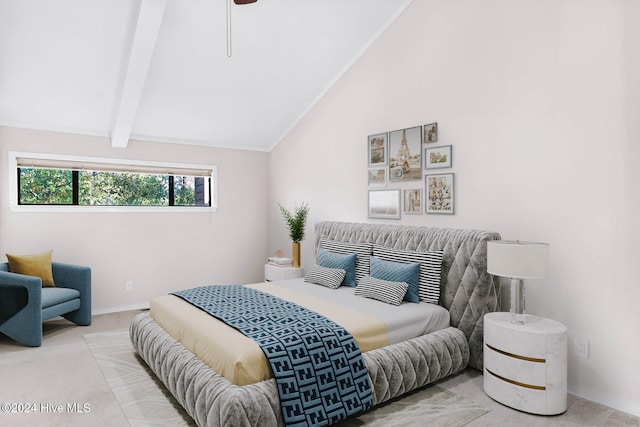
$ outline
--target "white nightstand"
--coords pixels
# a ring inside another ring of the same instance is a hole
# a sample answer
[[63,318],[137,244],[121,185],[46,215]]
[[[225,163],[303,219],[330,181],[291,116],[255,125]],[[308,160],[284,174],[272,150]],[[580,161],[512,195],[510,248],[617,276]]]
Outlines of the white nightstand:
[[265,281],[271,281],[284,280],[298,278],[304,277],[303,276],[304,269],[301,266],[300,268],[276,266],[271,264],[265,264]]
[[559,414],[567,410],[567,328],[561,323],[537,316],[527,315],[525,325],[510,323],[511,313],[496,312],[485,314],[484,319],[484,370],[483,377],[484,391],[493,399],[512,408],[535,414],[546,415]]

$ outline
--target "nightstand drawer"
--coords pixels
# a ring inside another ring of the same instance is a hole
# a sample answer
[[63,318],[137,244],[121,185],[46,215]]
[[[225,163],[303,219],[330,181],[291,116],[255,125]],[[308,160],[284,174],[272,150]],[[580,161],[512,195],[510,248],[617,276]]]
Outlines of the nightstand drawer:
[[543,359],[531,360],[524,360],[515,355],[507,355],[494,350],[491,346],[485,344],[485,350],[484,366],[487,370],[496,375],[512,381],[530,386],[545,387],[547,372],[547,366]]
[[[526,357],[538,359],[544,359],[546,356],[546,343],[547,337],[542,334],[529,334],[498,325],[490,325],[485,331],[484,342],[501,351]],[[526,335],[526,339],[522,338]]]
[[[485,369],[483,381],[484,391],[493,399],[515,409],[537,414],[558,413],[563,412],[566,408],[566,399],[564,408],[547,408],[548,400],[547,393],[543,390],[530,389],[506,382],[503,380],[492,375]],[[549,413],[548,409],[553,409]],[[554,409],[559,409],[557,413]],[[563,404],[560,400],[558,403]]]
[[268,264],[265,264],[265,281],[272,281],[285,280],[299,278],[303,277],[304,268],[297,268],[287,266],[285,267]]

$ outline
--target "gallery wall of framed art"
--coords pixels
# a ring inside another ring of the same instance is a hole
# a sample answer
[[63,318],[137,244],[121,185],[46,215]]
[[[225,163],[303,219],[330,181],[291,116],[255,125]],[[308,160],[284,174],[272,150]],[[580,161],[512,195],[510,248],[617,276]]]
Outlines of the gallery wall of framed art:
[[401,214],[410,215],[431,214],[454,214],[455,188],[454,173],[443,171],[453,167],[453,145],[449,144],[442,145],[438,144],[439,138],[437,121],[426,124],[369,135],[367,141],[368,189],[368,218],[401,219]]

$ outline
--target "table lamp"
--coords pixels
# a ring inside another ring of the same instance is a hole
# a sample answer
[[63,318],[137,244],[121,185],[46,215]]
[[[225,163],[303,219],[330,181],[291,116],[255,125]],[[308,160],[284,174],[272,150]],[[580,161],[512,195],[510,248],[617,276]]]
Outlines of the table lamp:
[[488,241],[487,246],[487,271],[492,274],[511,278],[511,323],[525,324],[525,304],[524,279],[542,279],[548,277],[549,265],[549,244],[531,242],[498,240],[500,241]]

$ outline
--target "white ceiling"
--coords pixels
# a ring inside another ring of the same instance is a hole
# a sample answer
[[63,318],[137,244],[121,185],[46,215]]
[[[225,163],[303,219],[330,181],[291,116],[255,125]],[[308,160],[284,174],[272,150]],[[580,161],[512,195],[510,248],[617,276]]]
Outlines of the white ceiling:
[[250,5],[231,5],[232,57],[227,57],[226,0],[0,0],[0,125],[34,128],[111,137],[112,146],[126,147],[129,139],[195,144],[269,151],[353,62],[407,6],[413,0],[260,0]]

